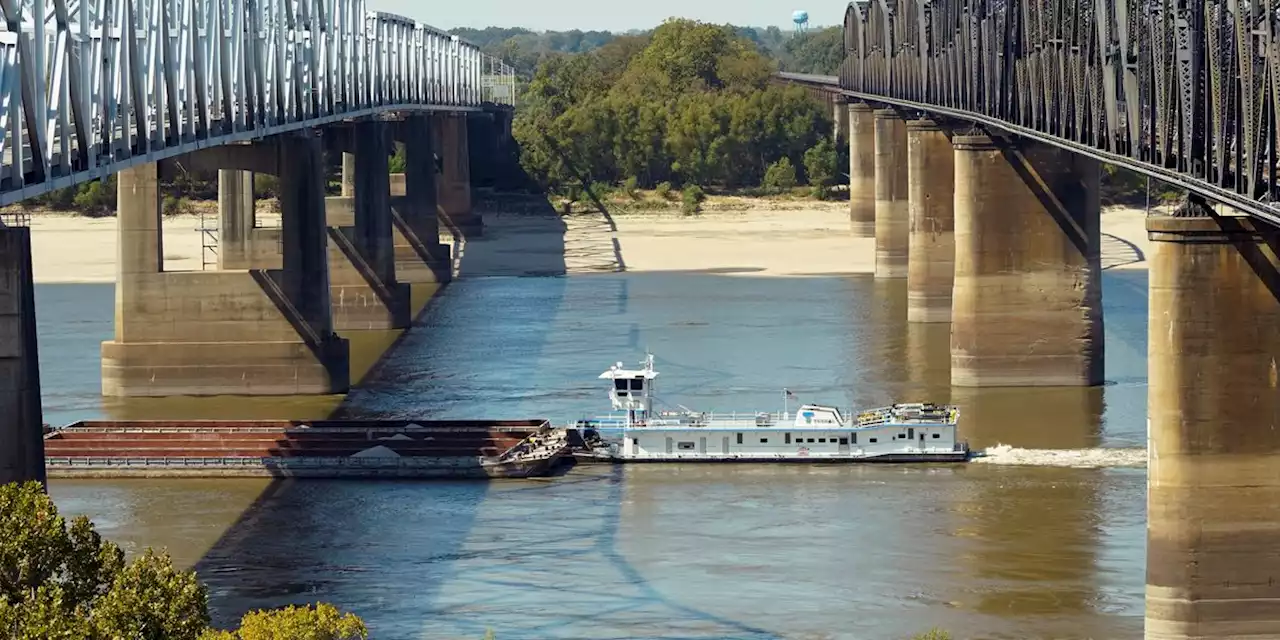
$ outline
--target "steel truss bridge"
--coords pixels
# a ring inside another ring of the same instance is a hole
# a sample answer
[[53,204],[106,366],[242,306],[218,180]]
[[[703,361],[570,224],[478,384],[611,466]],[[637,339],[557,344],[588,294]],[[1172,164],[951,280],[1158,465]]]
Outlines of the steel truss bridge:
[[1280,0],[869,0],[848,5],[844,23],[845,58],[836,77],[780,73],[781,79],[863,100],[966,121],[1062,147],[1149,175],[1280,225],[1280,125]]
[[190,151],[347,120],[394,112],[477,110],[487,103],[514,101],[511,67],[483,55],[477,46],[435,28],[401,16],[369,11],[362,0],[0,0],[0,205]]

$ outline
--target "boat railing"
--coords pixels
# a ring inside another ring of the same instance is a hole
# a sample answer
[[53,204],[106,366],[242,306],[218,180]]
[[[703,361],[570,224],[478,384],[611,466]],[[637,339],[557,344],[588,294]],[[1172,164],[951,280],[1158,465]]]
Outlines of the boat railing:
[[[786,425],[794,418],[794,414],[787,412],[662,412],[648,418],[637,418],[631,422],[632,426],[683,426],[696,427],[708,425],[754,427]],[[621,427],[627,425],[628,419],[626,413],[612,413],[585,417],[580,421],[608,427]]]

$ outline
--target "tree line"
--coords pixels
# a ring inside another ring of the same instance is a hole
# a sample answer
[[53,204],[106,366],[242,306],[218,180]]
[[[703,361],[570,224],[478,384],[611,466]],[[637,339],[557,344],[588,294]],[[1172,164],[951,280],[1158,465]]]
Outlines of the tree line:
[[636,185],[643,188],[771,187],[781,189],[808,182],[821,190],[838,178],[839,157],[831,141],[833,123],[830,109],[799,88],[773,85],[768,82],[778,65],[733,27],[673,18],[649,34],[618,37],[598,49],[575,55],[543,59],[522,97],[512,130],[520,146],[522,168],[543,188],[560,193],[577,185]]

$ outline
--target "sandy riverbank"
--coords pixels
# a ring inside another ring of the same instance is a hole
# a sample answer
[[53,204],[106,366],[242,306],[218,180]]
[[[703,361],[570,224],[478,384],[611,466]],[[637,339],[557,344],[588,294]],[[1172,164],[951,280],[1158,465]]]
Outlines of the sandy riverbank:
[[[530,275],[620,271],[706,271],[759,276],[806,276],[869,273],[874,271],[874,240],[848,236],[847,203],[785,203],[743,200],[724,204],[730,209],[711,208],[697,217],[685,217],[675,211],[623,213],[607,218],[595,212],[563,216],[485,212],[486,234],[468,242],[457,251],[461,276]],[[32,217],[33,265],[37,282],[113,282],[117,251],[115,219],[38,212]],[[1108,208],[1102,216],[1104,268],[1146,268],[1147,243],[1142,209]],[[165,269],[172,270],[198,270],[215,258],[205,246],[199,214],[168,217],[163,221]],[[215,221],[206,214],[205,222],[212,227]]]

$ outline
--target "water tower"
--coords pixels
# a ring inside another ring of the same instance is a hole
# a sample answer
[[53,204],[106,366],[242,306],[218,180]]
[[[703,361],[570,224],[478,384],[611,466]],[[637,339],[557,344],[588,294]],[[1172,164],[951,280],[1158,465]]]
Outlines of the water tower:
[[792,17],[796,33],[803,33],[807,31],[809,19],[808,11],[802,10],[795,10]]

